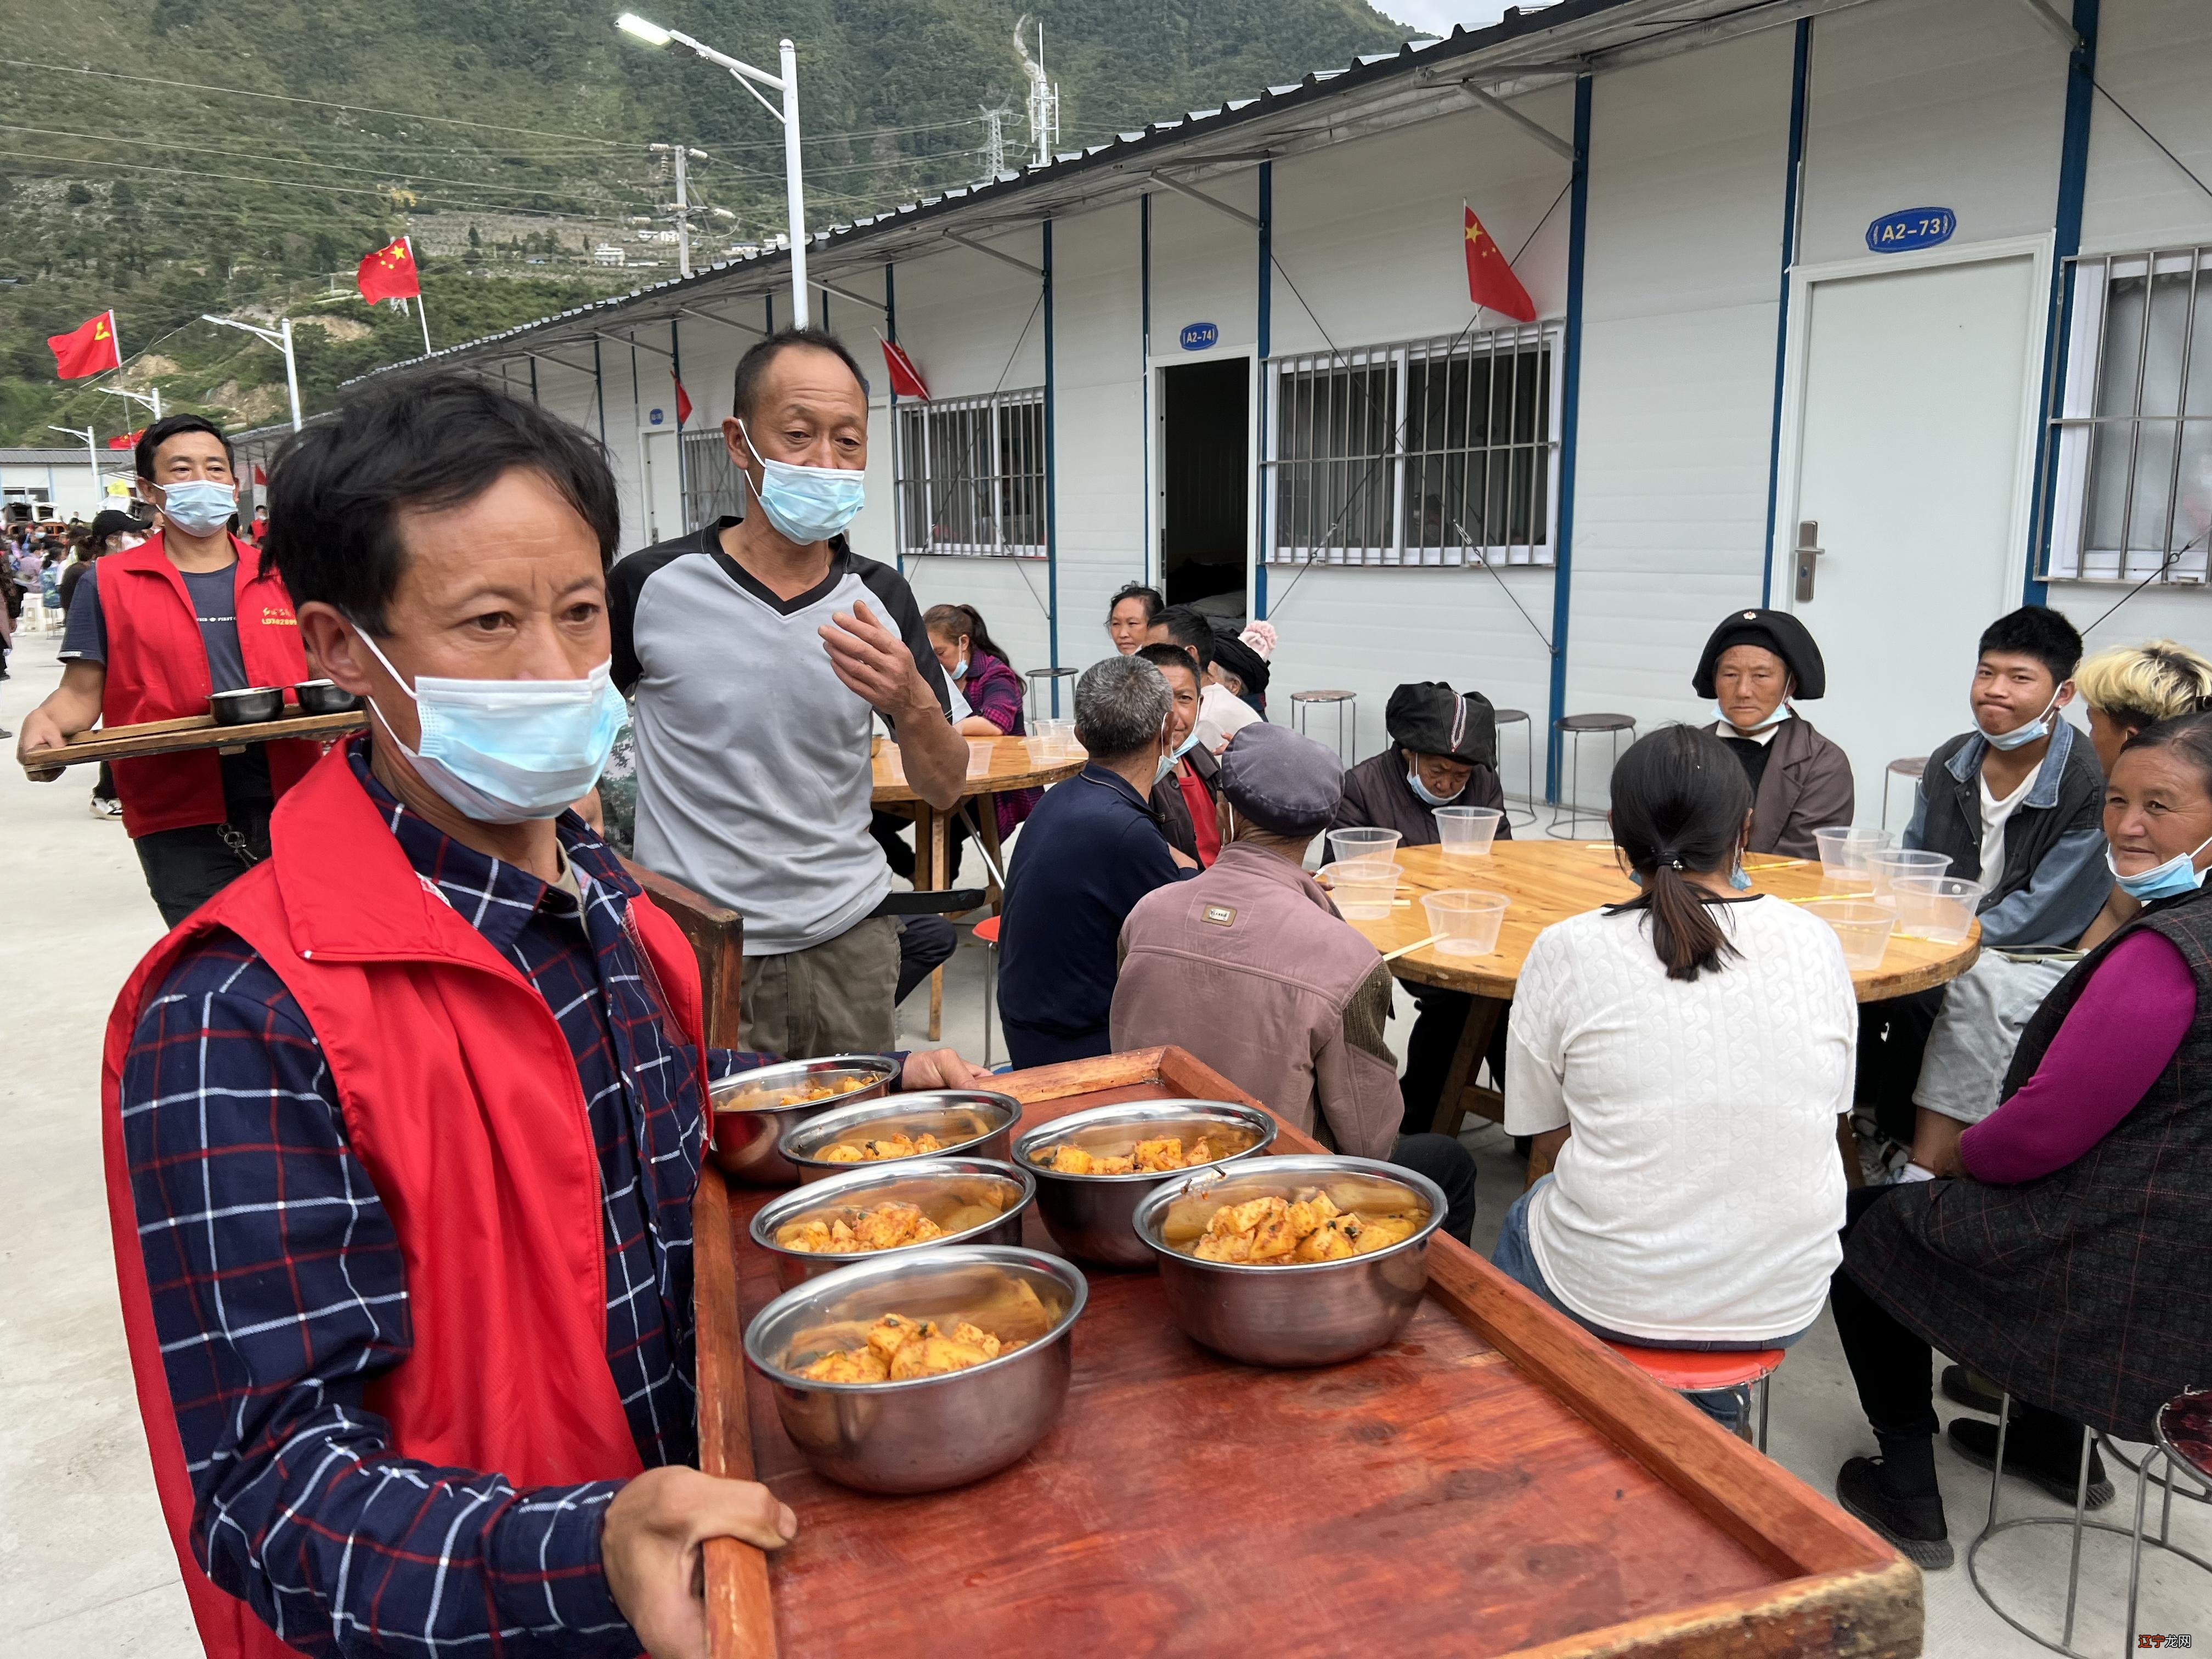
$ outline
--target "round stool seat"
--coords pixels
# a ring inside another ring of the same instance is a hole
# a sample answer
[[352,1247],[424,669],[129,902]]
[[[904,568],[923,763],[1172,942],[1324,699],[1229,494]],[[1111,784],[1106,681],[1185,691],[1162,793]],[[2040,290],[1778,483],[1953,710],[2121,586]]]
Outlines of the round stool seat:
[[1707,1351],[1663,1349],[1608,1341],[1607,1346],[1662,1385],[1677,1392],[1700,1392],[1743,1387],[1766,1378],[1779,1368],[1785,1357],[1785,1350]]
[[1352,691],[1341,690],[1312,690],[1291,693],[1291,702],[1298,703],[1334,703],[1352,701],[1356,695]]
[[1557,721],[1557,728],[1563,732],[1589,732],[1598,733],[1616,732],[1633,729],[1636,723],[1633,716],[1617,713],[1591,713],[1563,716]]
[[1917,780],[1923,775],[1929,757],[1905,757],[1891,761],[1885,769],[1886,772]]
[[1493,709],[1494,723],[1500,726],[1518,722],[1529,722],[1530,717],[1527,711],[1516,708],[1501,708]]
[[974,924],[971,933],[974,938],[988,945],[995,946],[999,943],[1002,918],[996,914]]
[[2212,1483],[2212,1389],[2186,1391],[2161,1407],[2155,1420],[2159,1442],[2176,1461],[2181,1462],[2202,1479]]

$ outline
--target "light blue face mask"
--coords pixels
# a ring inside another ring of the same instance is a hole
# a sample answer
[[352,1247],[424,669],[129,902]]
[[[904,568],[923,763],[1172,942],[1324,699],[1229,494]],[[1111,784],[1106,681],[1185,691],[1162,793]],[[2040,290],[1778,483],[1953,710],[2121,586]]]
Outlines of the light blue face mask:
[[1179,761],[1197,747],[1200,742],[1200,735],[1194,728],[1174,750],[1170,757],[1170,761]]
[[951,672],[951,678],[957,681],[964,681],[969,671],[969,662],[968,657],[963,654],[958,659],[955,667]]
[[1794,711],[1786,700],[1778,705],[1760,725],[1747,728],[1735,726],[1722,705],[1717,702],[1714,706],[1718,722],[1729,730],[1751,735],[1772,728],[1794,717]]
[[745,432],[746,446],[763,469],[763,477],[756,495],[771,526],[787,540],[803,546],[823,541],[844,530],[865,505],[865,472],[854,470],[808,466],[762,458]]
[[1990,734],[1984,731],[1980,733],[1990,745],[2002,751],[2011,751],[2048,736],[2052,729],[2052,716],[2057,705],[2057,694],[2040,716],[2010,732],[2001,734]]
[[1440,795],[1431,790],[1425,786],[1419,776],[1417,764],[1409,762],[1407,775],[1407,781],[1410,788],[1421,801],[1433,808],[1449,805],[1464,794],[1466,785],[1450,795]]
[[609,679],[609,664],[601,664],[582,679],[530,681],[467,679],[418,676],[410,689],[364,630],[361,636],[379,661],[416,702],[421,731],[419,752],[401,743],[379,709],[378,719],[410,766],[431,789],[468,817],[483,823],[511,823],[554,817],[596,785],[626,714],[624,701]]
[[2176,855],[2148,872],[2130,877],[2118,873],[2109,843],[2105,854],[2120,890],[2141,902],[2148,903],[2191,891],[2203,885],[2207,875],[2195,869],[2193,860],[2207,846],[2212,846],[2212,838],[2209,838],[2191,853]]
[[222,528],[235,512],[236,494],[234,486],[212,480],[181,480],[165,486],[161,511],[179,528],[192,537],[209,537]]

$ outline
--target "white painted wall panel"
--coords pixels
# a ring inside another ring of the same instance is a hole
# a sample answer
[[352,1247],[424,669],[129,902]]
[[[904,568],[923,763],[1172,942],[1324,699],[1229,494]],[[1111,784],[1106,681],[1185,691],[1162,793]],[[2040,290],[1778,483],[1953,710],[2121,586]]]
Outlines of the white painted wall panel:
[[[1252,228],[1213,209],[1164,189],[1154,194],[1152,214],[1152,336],[1157,351],[1170,351],[1180,328],[1203,320],[1218,325],[1219,348],[1251,349],[1257,338],[1257,233]],[[1246,173],[1211,181],[1201,186],[1207,194],[1249,215],[1257,212],[1257,168]]]
[[[2212,104],[2204,97],[2208,77],[2212,77],[2212,8],[2200,0],[2109,0],[2102,9],[2097,60],[2098,79],[2200,177],[2212,178]],[[2212,240],[2212,202],[2103,98],[2094,100],[2082,237],[2085,251],[2106,252],[2174,243],[2192,244]]]
[[[1579,459],[1566,712],[1619,711],[1642,725],[1702,715],[1687,684],[1701,642],[1728,609],[1759,603],[1763,573],[1792,55],[1791,32],[1777,28],[1722,47],[1601,77],[1594,90]],[[1598,799],[1604,763],[1585,738],[1583,798]]]
[[2066,53],[2063,45],[2017,0],[1876,0],[1815,21],[1800,260],[1813,264],[1866,255],[1866,226],[1882,214],[1921,206],[1950,207],[1958,215],[1957,240],[1980,240],[2045,232],[2053,223],[2064,112]]

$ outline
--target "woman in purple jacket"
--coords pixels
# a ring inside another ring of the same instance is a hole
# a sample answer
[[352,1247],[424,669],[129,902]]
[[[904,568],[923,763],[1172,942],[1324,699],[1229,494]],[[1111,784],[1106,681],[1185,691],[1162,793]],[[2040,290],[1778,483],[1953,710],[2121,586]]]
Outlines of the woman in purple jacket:
[[[965,605],[939,605],[926,612],[924,620],[934,651],[950,683],[966,701],[969,713],[953,722],[957,730],[967,737],[1024,736],[1023,680],[993,639],[978,611]],[[1001,841],[1028,817],[1043,792],[1034,787],[995,796],[998,830]]]

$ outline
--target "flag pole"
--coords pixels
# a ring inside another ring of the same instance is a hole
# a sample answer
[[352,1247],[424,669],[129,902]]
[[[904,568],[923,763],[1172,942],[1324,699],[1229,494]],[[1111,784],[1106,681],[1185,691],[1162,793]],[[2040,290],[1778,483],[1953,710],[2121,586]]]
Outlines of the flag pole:
[[416,305],[418,318],[421,323],[426,356],[433,353],[427,319],[427,304],[422,290],[422,278],[420,266],[414,255],[410,234],[402,238],[407,247],[410,265],[414,267],[417,282]]

